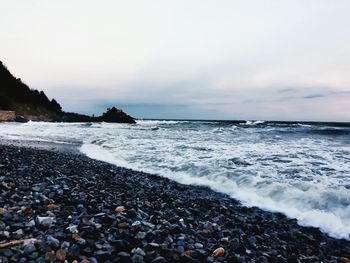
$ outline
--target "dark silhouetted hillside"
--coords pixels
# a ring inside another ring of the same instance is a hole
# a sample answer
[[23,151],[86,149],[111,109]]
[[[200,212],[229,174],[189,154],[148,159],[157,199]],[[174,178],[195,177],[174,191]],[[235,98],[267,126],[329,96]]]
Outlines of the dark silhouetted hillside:
[[15,111],[17,115],[24,116],[24,118],[31,120],[48,121],[86,122],[97,122],[101,121],[123,123],[135,123],[134,119],[130,116],[126,114],[121,110],[115,108],[109,109],[101,117],[93,117],[76,113],[68,113],[63,111],[59,103],[55,99],[50,100],[43,91],[31,89],[18,78],[14,77],[2,62],[0,60],[0,110],[4,110]]
[[51,116],[53,119],[56,115],[60,115],[62,113],[61,106],[54,100],[49,100],[44,92],[36,90],[31,89],[18,78],[15,78],[3,64],[0,60],[0,110],[12,110],[16,111],[19,115],[44,115]]

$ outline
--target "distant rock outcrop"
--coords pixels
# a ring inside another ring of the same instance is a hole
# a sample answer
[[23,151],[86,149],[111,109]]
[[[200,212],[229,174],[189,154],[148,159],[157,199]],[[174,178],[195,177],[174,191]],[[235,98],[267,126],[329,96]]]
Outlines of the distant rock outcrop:
[[107,110],[105,113],[103,113],[101,117],[97,117],[101,120],[100,121],[116,123],[135,123],[135,120],[130,116],[125,113],[120,109],[118,109],[114,107],[108,109]]
[[136,123],[134,119],[132,117],[125,113],[120,109],[118,109],[114,107],[110,108],[108,108],[107,111],[100,116],[96,117],[89,116],[75,113],[65,113],[62,117],[62,121],[69,122],[100,122],[121,123]]
[[17,121],[33,120],[36,121],[53,121],[76,122],[98,122],[102,121],[106,122],[123,123],[135,123],[135,120],[121,110],[114,107],[108,110],[100,116],[96,117],[75,113],[63,112],[61,106],[55,99],[49,100],[43,91],[40,91],[31,89],[18,78],[14,77],[0,60],[0,111],[12,111],[16,112],[17,118],[11,118]]

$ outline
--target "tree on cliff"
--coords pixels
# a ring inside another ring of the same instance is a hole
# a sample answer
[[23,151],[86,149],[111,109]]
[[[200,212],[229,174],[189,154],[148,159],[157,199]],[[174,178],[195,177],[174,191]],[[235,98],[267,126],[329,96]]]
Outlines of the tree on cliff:
[[50,111],[58,114],[62,112],[61,106],[54,100],[49,100],[45,93],[41,91],[31,89],[19,78],[15,78],[9,71],[4,64],[0,60],[0,109],[5,110],[15,110],[17,109],[16,105],[21,104],[26,104],[28,109],[41,107]]
[[26,118],[44,121],[55,121],[78,122],[99,122],[103,121],[105,122],[128,123],[135,123],[135,120],[121,110],[114,107],[106,111],[102,116],[96,117],[76,113],[64,112],[58,102],[54,99],[50,100],[43,91],[39,91],[34,89],[30,89],[20,78],[15,78],[0,60],[0,110],[8,110],[15,111],[17,114],[22,115]]

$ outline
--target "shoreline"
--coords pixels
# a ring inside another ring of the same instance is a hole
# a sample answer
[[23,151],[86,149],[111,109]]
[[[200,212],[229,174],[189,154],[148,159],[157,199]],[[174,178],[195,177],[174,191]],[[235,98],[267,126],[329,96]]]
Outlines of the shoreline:
[[[116,262],[120,260],[126,262],[210,262],[217,261],[240,262],[327,262],[335,262],[341,257],[350,257],[350,241],[332,238],[315,228],[299,226],[295,219],[290,219],[282,214],[264,211],[255,207],[244,207],[237,201],[224,194],[215,192],[206,187],[181,184],[159,176],[131,170],[88,158],[79,152],[77,145],[73,146],[49,143],[0,140],[0,183],[1,191],[0,206],[5,212],[0,217],[0,245],[13,240],[34,239],[36,243],[16,245],[0,250],[0,254],[10,262],[22,259],[58,259],[63,255],[69,262],[87,260],[91,262]],[[225,248],[225,255],[215,258],[211,257],[213,251],[220,247]],[[115,212],[116,207],[124,207],[125,211]]]
[[84,155],[80,152],[79,148],[82,144],[78,142],[71,143],[61,142],[63,143],[45,141],[33,140],[8,140],[1,138],[0,139],[0,147],[3,146],[13,146],[23,148],[28,148],[41,150],[45,150],[53,152],[57,151],[57,152],[74,154],[77,155]]

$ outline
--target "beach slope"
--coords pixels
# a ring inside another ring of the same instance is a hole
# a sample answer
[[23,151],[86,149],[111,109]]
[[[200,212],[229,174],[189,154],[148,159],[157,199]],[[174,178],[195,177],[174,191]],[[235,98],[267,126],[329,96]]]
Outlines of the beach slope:
[[287,218],[282,214],[263,211],[257,208],[247,208],[227,196],[199,186],[186,186],[158,176],[137,172],[87,158],[76,151],[71,151],[63,147],[61,151],[6,145],[0,145],[0,262],[26,262],[30,260],[37,262],[51,261],[86,262],[225,262],[337,262],[342,257],[350,257],[350,242],[329,237],[315,228],[299,226],[295,220]]

